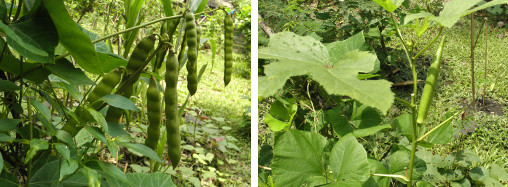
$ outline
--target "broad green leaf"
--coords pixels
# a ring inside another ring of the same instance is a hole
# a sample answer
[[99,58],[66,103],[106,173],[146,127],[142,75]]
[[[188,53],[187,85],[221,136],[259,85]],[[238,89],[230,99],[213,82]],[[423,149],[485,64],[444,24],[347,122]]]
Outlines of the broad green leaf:
[[432,187],[435,186],[426,181],[418,181],[416,185],[418,187]]
[[440,12],[438,17],[431,17],[430,19],[439,23],[443,26],[449,28],[453,27],[454,24],[457,23],[460,18],[468,14],[467,11],[469,9],[483,0],[466,0],[468,1],[460,0],[451,0],[451,1],[445,4],[443,10]]
[[7,20],[7,8],[4,0],[0,0],[0,21],[6,22]]
[[74,67],[68,60],[64,59],[57,61],[56,64],[49,65],[45,66],[46,69],[53,74],[67,81],[71,86],[90,85],[95,84],[95,82],[89,79],[81,69],[77,68]]
[[[392,174],[405,176],[407,171],[408,169],[409,171],[410,155],[409,150],[406,150],[402,149],[404,150],[399,150],[391,154],[391,155],[389,159],[389,170]],[[418,180],[426,170],[427,169],[426,164],[423,160],[416,157],[414,161],[413,175],[412,176],[413,180]]]
[[[47,79],[45,78],[49,75],[47,74],[39,63],[31,63],[25,62],[21,63],[20,60],[13,55],[10,50],[5,50],[3,54],[4,54],[0,60],[0,69],[18,76],[23,72],[23,78],[34,82],[37,84],[43,83],[42,82]],[[6,44],[4,40],[0,37],[0,46],[4,46]]]
[[0,175],[0,186],[5,187],[19,187],[20,185],[19,180],[14,176],[7,172],[1,172]]
[[332,94],[348,96],[364,104],[378,109],[385,114],[393,102],[393,93],[390,89],[390,82],[383,80],[358,80],[357,76],[359,72],[368,72],[373,70],[377,57],[369,52],[355,50],[346,52],[341,58],[333,57],[337,60],[332,63],[329,52],[325,46],[310,36],[299,36],[293,33],[287,32],[273,34],[268,47],[259,49],[259,58],[266,59],[277,59],[278,61],[269,64],[265,66],[265,72],[266,76],[259,77],[259,97],[267,97],[272,95],[285,84],[288,79],[294,76],[308,75],[324,87],[328,94]]
[[451,187],[470,187],[471,185],[471,184],[467,178],[464,178],[464,179],[457,181],[453,181],[451,185]]
[[106,142],[106,146],[107,146],[110,153],[112,155],[116,156],[118,152],[118,147],[116,143],[112,141],[108,141]]
[[49,144],[46,140],[40,139],[34,139],[30,140],[30,147],[28,151],[24,162],[25,164],[29,161],[36,155],[37,151],[41,150],[45,150],[48,149],[49,145]]
[[330,152],[330,167],[335,177],[340,181],[344,181],[348,180],[362,182],[366,181],[370,176],[370,170],[366,152],[362,145],[358,142],[354,136],[349,134],[339,139]]
[[19,87],[14,83],[10,81],[4,80],[0,80],[0,92],[9,92],[13,91],[20,90],[20,87]]
[[30,186],[43,187],[45,187],[50,186],[58,181],[60,175],[60,171],[59,164],[60,160],[55,160],[45,164],[38,170],[35,173],[30,180]]
[[114,122],[110,122],[112,121],[108,122],[107,121],[108,126],[109,134],[110,135],[114,137],[118,137],[124,135],[130,136],[130,135],[127,131],[123,130],[124,125]]
[[4,161],[1,153],[0,156],[0,175],[2,173],[3,169]]
[[276,132],[281,131],[290,127],[291,124],[289,123],[284,122],[279,120],[275,118],[270,114],[266,114],[264,118],[264,122],[267,124],[271,131]]
[[87,126],[85,127],[88,132],[95,138],[103,142],[103,143],[107,142],[107,140],[105,136],[101,130],[99,128],[90,126]]
[[79,170],[87,177],[88,181],[88,186],[91,187],[100,187],[100,182],[101,178],[99,173],[95,170],[85,166]]
[[63,130],[59,130],[57,131],[55,136],[60,140],[68,144],[69,145],[75,145],[73,138],[69,133]]
[[370,172],[371,176],[372,176],[378,185],[380,187],[389,187],[390,181],[391,181],[390,178],[387,177],[373,176],[371,175],[375,174],[389,174],[388,171],[382,163],[372,158],[368,158],[368,160],[370,168]]
[[21,22],[7,25],[0,21],[0,28],[6,35],[7,43],[22,56],[37,62],[46,63],[54,63],[54,49],[58,43],[58,37],[53,23],[48,15],[41,12],[39,15]]
[[107,103],[112,106],[122,109],[135,111],[138,112],[140,111],[136,106],[131,100],[124,97],[120,95],[116,94],[111,94],[104,96],[98,100],[101,100]]
[[397,132],[401,135],[406,136],[408,140],[412,140],[413,135],[412,120],[412,116],[413,115],[405,113],[407,114],[403,114],[395,118],[393,125],[397,128]]
[[299,186],[308,178],[314,176],[321,176],[324,174],[323,151],[325,145],[327,141],[326,138],[318,134],[310,132],[295,130],[291,130],[277,136],[274,143],[273,159],[271,167],[276,187],[277,186]]
[[77,170],[79,165],[77,161],[73,160],[70,160],[66,161],[62,161],[60,169],[60,175],[58,180],[60,181],[65,177],[73,173]]
[[[427,137],[427,141],[430,143],[435,144],[446,144],[450,143],[453,138],[454,128],[453,130],[453,125],[451,124],[451,120],[449,121],[437,129]],[[443,121],[453,116],[451,114],[447,112],[444,116],[443,119]]]
[[83,96],[81,92],[77,88],[66,83],[62,83],[64,86],[67,92],[74,98],[79,101],[83,100]]
[[476,167],[471,170],[470,171],[470,176],[473,181],[481,182],[485,182],[490,176],[489,172],[486,168],[479,166],[480,167]]
[[503,4],[508,4],[508,0],[495,0],[488,2],[477,7],[472,9],[468,10],[463,16],[467,15],[480,10],[490,7]]
[[174,12],[172,6],[172,0],[159,0],[163,6],[163,11],[165,16],[167,17],[174,16]]
[[0,142],[11,142],[15,140],[16,139],[8,135],[1,133],[0,134]]
[[51,119],[51,112],[49,108],[40,102],[34,99],[30,99],[30,102],[33,107],[46,119],[44,120],[50,121]]
[[145,173],[130,173],[126,175],[131,185],[134,186],[155,187],[164,186],[171,187],[176,186],[173,182],[170,175],[162,173],[153,173],[149,174]]
[[497,164],[494,163],[490,165],[490,176],[495,179],[506,182],[508,182],[508,173],[501,167]]
[[198,7],[200,7],[203,1],[204,1],[205,5],[206,5],[207,0],[190,0],[189,3],[189,9],[193,12],[197,12],[196,9],[197,11]]
[[[368,51],[373,53],[370,53],[375,55],[374,51],[365,41],[365,37],[363,32],[359,32],[359,33],[350,37],[345,40],[341,41],[336,41],[332,43],[326,44],[325,45],[329,53],[330,57],[330,63],[334,64],[339,61],[340,61],[347,52],[356,50],[363,51]],[[376,56],[376,60],[374,64],[374,68],[371,67],[371,64],[360,64],[365,67],[356,66],[357,69],[362,69],[362,72],[369,73],[374,73],[379,71],[380,65],[379,61]],[[359,74],[360,76],[365,74]]]
[[17,124],[18,124],[22,121],[19,119],[12,119],[7,118],[3,119],[0,119],[0,132],[3,132],[16,128]]
[[128,180],[125,174],[117,167],[110,163],[102,162],[98,162],[98,163],[102,170],[110,175],[111,175],[117,179],[122,181],[123,182],[128,183]]
[[372,135],[382,130],[389,129],[391,128],[391,125],[389,124],[384,124],[382,125],[378,125],[370,127],[365,128],[357,129],[353,131],[353,135],[356,137],[363,137]]
[[372,0],[381,6],[387,11],[391,13],[392,12],[400,6],[404,1],[405,0]]
[[458,165],[464,167],[468,167],[475,163],[482,163],[482,159],[477,156],[473,151],[469,150],[465,149],[467,150],[459,151],[459,152],[456,157],[456,161]]
[[102,74],[102,65],[99,60],[98,56],[93,46],[89,37],[79,29],[76,23],[72,19],[69,15],[65,7],[63,0],[43,0],[44,4],[50,15],[56,27],[61,44],[66,48],[75,60],[78,65],[82,68],[88,72],[95,74]]
[[304,186],[319,186],[327,184],[327,178],[323,176],[314,176],[307,178],[304,183]]
[[[127,62],[127,60],[116,54],[112,53],[110,48],[108,47],[104,41],[99,41],[101,42],[93,43],[94,47],[97,52],[98,57],[102,65],[102,72],[105,73],[109,72],[112,70],[121,66],[126,66]],[[89,31],[82,27],[78,25],[78,28],[82,31],[93,41],[94,41],[100,38],[100,36],[95,33]]]
[[116,142],[118,145],[131,149],[144,155],[145,156],[149,157],[149,158],[158,162],[162,162],[161,160],[153,150],[146,146],[141,144],[133,144],[125,142]]
[[350,120],[358,129],[362,129],[377,126],[382,120],[380,115],[374,108],[370,107],[367,105],[363,105],[357,102],[354,102],[353,107],[353,111]]
[[57,151],[66,161],[70,161],[71,157],[70,159],[70,151],[68,147],[67,146],[67,145],[60,143],[56,143],[55,142],[54,147]]
[[340,115],[342,110],[338,107],[335,108],[326,111],[325,116],[326,121],[329,121],[332,126],[335,133],[336,134],[340,137],[342,137],[354,131],[352,127],[346,119]]
[[103,128],[104,132],[105,132],[109,134],[108,126],[104,116],[99,112],[93,109],[89,108],[87,108],[87,110],[99,125]]

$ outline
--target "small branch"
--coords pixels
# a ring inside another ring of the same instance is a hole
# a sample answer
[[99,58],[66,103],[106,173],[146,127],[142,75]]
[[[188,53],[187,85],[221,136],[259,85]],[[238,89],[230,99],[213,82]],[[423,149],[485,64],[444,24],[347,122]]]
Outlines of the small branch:
[[407,177],[399,175],[382,174],[373,174],[374,176],[389,177],[394,178],[398,178],[403,180],[407,182],[410,180],[407,178]]
[[419,138],[417,141],[422,141],[428,136],[440,127],[442,126],[453,119],[456,116],[462,113],[466,108],[466,107],[456,113],[452,116],[447,119],[432,129]]
[[264,166],[260,165],[258,165],[258,169],[259,168],[266,170],[271,170],[269,171],[273,170],[269,167]]
[[[407,86],[413,85],[414,83],[414,81],[402,81],[404,82],[400,82],[394,83],[393,82],[392,87]],[[419,84],[423,82],[422,80],[418,80],[417,83]]]
[[265,23],[261,15],[259,13],[258,15],[258,20],[259,20],[258,22],[265,34],[269,37],[272,36],[270,35],[274,33],[273,32],[271,28]]

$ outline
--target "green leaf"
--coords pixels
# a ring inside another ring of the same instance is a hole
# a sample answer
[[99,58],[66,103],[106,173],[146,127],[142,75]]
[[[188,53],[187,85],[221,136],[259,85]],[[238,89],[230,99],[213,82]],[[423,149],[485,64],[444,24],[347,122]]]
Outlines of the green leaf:
[[[446,123],[438,128],[432,133],[427,137],[428,142],[434,144],[446,144],[450,143],[453,138],[453,134],[454,130],[450,120]],[[443,117],[443,121],[453,116],[451,114],[447,112]]]
[[490,176],[495,179],[506,182],[508,182],[508,173],[501,167],[497,164],[494,163],[490,165]]
[[70,159],[70,151],[68,147],[67,146],[67,145],[60,143],[56,143],[55,142],[54,147],[61,156],[68,161],[70,161],[71,157]]
[[[368,158],[368,160],[370,168],[370,173],[371,175],[376,174],[389,174],[388,171],[382,163],[372,158]],[[374,176],[372,176],[377,183],[379,187],[389,187],[390,181],[391,181],[390,178],[386,177]]]
[[22,56],[37,62],[46,63],[54,63],[54,49],[58,43],[58,37],[55,31],[55,27],[48,15],[39,14],[39,15],[21,22],[7,25],[0,21],[0,28],[6,35],[7,43]]
[[[406,175],[407,170],[409,170],[410,156],[409,150],[399,150],[393,153],[392,153],[389,159],[389,170],[392,174],[404,176]],[[423,160],[416,157],[414,160],[413,172],[412,176],[413,180],[418,180],[423,174],[427,169],[426,164]]]
[[73,57],[78,65],[82,68],[88,72],[95,74],[102,74],[102,65],[93,46],[89,37],[79,29],[76,23],[72,19],[69,15],[65,7],[63,0],[43,0],[44,4],[50,15],[56,27],[61,44],[66,48]]
[[4,0],[0,0],[0,21],[6,22],[7,20],[7,8]]
[[[105,73],[112,71],[112,70],[121,66],[126,66],[127,64],[127,60],[116,54],[112,53],[110,48],[108,47],[104,41],[101,41],[94,44],[95,49],[99,58],[100,62],[103,66],[102,67],[102,72]],[[78,24],[78,28],[82,31],[93,41],[97,40],[101,37],[95,33],[89,31],[79,25]]]
[[0,119],[0,132],[3,132],[13,129],[15,129],[17,125],[18,124],[22,121],[19,119],[12,119],[6,118],[4,119]]
[[110,175],[111,175],[117,179],[123,181],[121,182],[129,183],[129,182],[125,174],[117,167],[110,163],[102,162],[98,162],[99,165],[103,171]]
[[0,175],[2,173],[3,169],[4,161],[1,153],[0,156]]
[[108,126],[104,116],[99,112],[91,108],[87,108],[87,110],[92,116],[99,125],[103,128],[104,132],[107,132],[109,135]]
[[171,187],[176,186],[173,182],[170,175],[162,173],[153,173],[149,174],[145,173],[130,173],[126,175],[131,185],[134,186],[155,187],[164,186]]
[[405,0],[372,0],[381,6],[387,11],[391,13],[392,12],[400,6],[404,1]]
[[503,4],[508,4],[508,0],[495,0],[488,2],[477,7],[466,12],[464,16],[480,10],[490,7]]
[[29,161],[36,155],[37,151],[41,150],[45,150],[48,149],[49,145],[49,144],[46,140],[40,139],[34,139],[30,140],[30,147],[28,151],[24,162],[25,164]]
[[281,88],[290,77],[304,75],[308,75],[324,87],[327,93],[348,96],[362,103],[380,110],[385,114],[391,106],[395,95],[390,91],[391,83],[384,80],[358,80],[357,76],[359,72],[368,72],[375,69],[376,56],[368,52],[355,50],[347,52],[339,58],[338,57],[330,58],[329,52],[325,46],[310,36],[303,37],[289,32],[282,32],[272,35],[269,46],[264,48],[259,48],[259,58],[266,59],[276,59],[280,61],[273,62],[265,66],[265,72],[266,76],[259,77],[259,97],[267,97],[273,95],[277,90]]
[[64,86],[66,91],[74,98],[79,101],[83,100],[83,95],[77,88],[66,83],[62,83]]
[[334,146],[331,151],[330,156],[330,167],[334,175],[337,179],[341,181],[349,180],[363,182],[367,180],[370,176],[370,170],[366,152],[362,145],[358,142],[354,136],[349,134],[340,139]]
[[30,186],[41,187],[45,187],[50,186],[58,181],[60,175],[60,171],[59,164],[60,160],[55,160],[45,164],[38,170],[35,173],[30,180]]
[[95,170],[85,166],[79,170],[87,177],[88,181],[88,186],[91,187],[100,187],[100,180],[101,178],[99,173]]
[[60,175],[58,180],[60,181],[65,177],[73,173],[77,170],[79,165],[77,161],[73,160],[70,160],[66,161],[62,161],[60,169]]
[[433,187],[433,185],[426,181],[418,181],[416,185],[418,187]]
[[95,138],[103,142],[103,143],[107,142],[107,140],[105,136],[101,130],[99,128],[90,126],[87,126],[85,127],[88,132]]
[[48,107],[43,104],[40,102],[34,99],[30,99],[30,102],[33,107],[44,117],[47,121],[51,121],[51,112]]
[[0,80],[0,92],[9,92],[13,91],[20,90],[20,87],[19,87],[14,83],[10,81],[4,80]]
[[19,187],[20,185],[19,180],[14,176],[7,172],[1,172],[0,175],[0,185],[3,187]]
[[453,27],[454,24],[457,23],[460,18],[472,12],[467,13],[467,10],[477,4],[483,0],[466,0],[468,1],[460,0],[451,0],[451,1],[445,4],[442,11],[440,12],[438,17],[431,17],[430,19],[439,23],[443,26],[449,28]]
[[399,116],[394,120],[393,125],[397,128],[397,132],[401,135],[405,136],[408,140],[412,140],[413,134],[412,121],[413,123],[412,116],[413,115],[409,114],[406,113]]
[[353,128],[352,127],[346,119],[339,114],[341,114],[341,110],[338,106],[334,108],[326,111],[325,116],[326,121],[329,121],[332,126],[335,133],[336,134],[340,137],[342,137],[347,134],[353,132]]
[[81,69],[77,68],[74,67],[69,61],[65,59],[61,59],[54,64],[45,66],[46,69],[53,74],[67,81],[71,86],[90,85],[95,84],[95,82],[89,79],[84,73]]
[[15,140],[16,139],[8,135],[1,133],[0,134],[0,142],[11,142]]
[[382,130],[389,129],[391,128],[391,125],[389,124],[384,124],[382,125],[378,125],[366,128],[358,129],[357,129],[353,131],[353,135],[356,137],[363,137],[372,135]]
[[470,176],[473,181],[481,182],[485,182],[489,177],[489,171],[485,168],[480,166],[473,168],[470,172]]
[[149,158],[158,162],[162,162],[161,160],[153,150],[146,146],[141,144],[133,144],[125,142],[116,142],[118,145],[131,149],[144,155],[145,156],[149,157]]
[[197,13],[198,6],[199,7],[200,7],[203,1],[205,2],[205,6],[207,1],[207,0],[190,0],[189,3],[189,9],[193,12]]
[[264,122],[267,124],[271,131],[276,132],[283,131],[281,130],[287,129],[292,125],[289,123],[284,122],[279,120],[275,118],[270,114],[266,114],[264,118]]
[[380,114],[373,108],[366,105],[363,105],[357,102],[354,102],[353,107],[353,111],[350,120],[358,129],[373,127],[378,125],[382,120]]
[[122,109],[135,111],[138,112],[140,111],[136,106],[131,100],[124,97],[120,95],[116,94],[111,94],[104,96],[98,100],[101,100],[107,103],[112,106]]
[[295,130],[291,130],[277,136],[276,136],[274,144],[273,159],[271,167],[275,183],[275,186],[299,186],[308,178],[314,176],[321,176],[324,174],[323,151],[327,141],[326,138],[318,134],[310,132]]
[[174,16],[174,14],[172,6],[172,0],[158,0],[162,3],[163,7],[163,11],[165,16],[167,17]]
[[[371,54],[375,55],[373,48],[368,45],[365,41],[365,37],[363,32],[359,32],[359,33],[354,35],[347,39],[342,41],[336,41],[332,43],[326,44],[325,45],[330,55],[330,63],[334,64],[339,61],[340,61],[347,52],[356,50],[363,51],[367,51],[371,52]],[[355,67],[360,69],[364,69],[363,72],[370,73],[374,73],[379,71],[380,65],[379,61],[376,56],[376,60],[374,64],[374,68],[371,67],[371,64],[360,64],[365,66],[363,67]],[[359,74],[359,77],[363,75],[365,74]]]
[[69,133],[63,130],[59,130],[57,131],[55,136],[60,140],[68,144],[69,145],[75,145],[73,138]]

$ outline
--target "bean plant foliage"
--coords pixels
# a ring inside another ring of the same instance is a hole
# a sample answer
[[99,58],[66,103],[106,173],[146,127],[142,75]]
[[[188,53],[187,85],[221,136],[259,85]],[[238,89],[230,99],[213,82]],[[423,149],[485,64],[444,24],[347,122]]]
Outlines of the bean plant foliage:
[[[203,41],[211,40],[203,37],[199,41],[199,24],[193,20],[185,22],[182,15],[187,14],[192,18],[209,13],[222,11],[225,18],[231,19],[232,15],[228,14],[225,7],[206,8],[207,0],[193,0],[180,4],[170,1],[160,1],[165,17],[143,23],[143,0],[123,0],[125,17],[117,24],[116,29],[125,22],[125,30],[101,36],[82,27],[70,15],[63,0],[26,0],[5,2],[0,0],[0,88],[1,96],[0,115],[0,186],[153,186],[200,185],[200,179],[192,177],[193,171],[179,165],[183,152],[180,145],[189,139],[180,137],[181,121],[191,94],[187,95],[183,103],[178,103],[177,85],[179,81],[179,71],[187,62],[187,51],[198,51]],[[207,128],[211,133],[198,137],[207,142],[210,134],[217,139],[216,147],[223,153],[240,149],[233,144],[237,139],[229,136],[227,140],[215,130],[215,126],[208,119]],[[212,151],[188,145],[183,147],[204,165],[211,164],[214,158]],[[194,59],[195,78],[193,84],[196,88],[208,64],[197,67],[197,52],[188,54]],[[211,167],[210,171],[202,171],[207,179],[217,178],[218,171]],[[160,33],[144,30],[144,26],[160,25]],[[171,72],[165,73],[166,56],[172,60]],[[196,141],[196,125],[192,131],[183,127],[182,137],[192,132]],[[185,35],[191,30],[182,25],[193,26],[194,37]],[[107,25],[111,16],[110,11],[105,17],[106,22],[105,32],[109,31]],[[146,93],[147,82],[151,83],[150,94]],[[172,106],[161,107],[162,99]],[[166,110],[172,110],[163,117],[172,119],[160,120]],[[135,172],[126,174],[129,167]],[[203,116],[195,113],[195,119]],[[220,22],[208,24],[224,25]],[[226,54],[232,56],[232,49]],[[234,63],[231,57],[227,63]],[[137,164],[129,165],[130,160]],[[159,105],[153,107],[153,101]],[[195,44],[186,47],[187,43]],[[114,2],[107,6],[115,6]]]
[[[496,163],[492,163],[487,167],[479,166],[483,161],[470,150],[460,148],[447,155],[439,155],[426,150],[434,146],[448,144],[453,140],[462,140],[473,131],[463,115],[462,121],[453,119],[465,110],[451,108],[438,121],[425,121],[428,107],[432,100],[438,79],[443,50],[446,50],[446,37],[441,37],[441,30],[453,27],[461,17],[492,6],[508,3],[506,0],[495,0],[491,2],[452,0],[445,5],[437,17],[422,8],[405,12],[396,10],[403,4],[405,0],[372,0],[388,12],[390,23],[407,56],[406,60],[413,73],[413,91],[406,96],[410,100],[395,97],[391,89],[391,83],[382,79],[376,74],[380,69],[376,54],[365,42],[363,31],[343,40],[330,43],[321,43],[314,33],[303,37],[288,31],[271,34],[268,45],[259,49],[259,58],[271,60],[264,67],[264,76],[259,76],[259,96],[269,105],[262,119],[274,134],[272,142],[262,143],[259,160],[259,186],[415,186],[502,186],[508,184],[508,173]],[[440,37],[440,42],[433,59],[419,104],[416,68],[419,68],[415,62],[422,51],[427,50]],[[390,113],[394,100],[409,108],[406,112],[392,118],[384,116]],[[378,136],[397,140],[380,154],[374,154],[382,143],[374,142]],[[437,30],[438,34],[430,41],[420,41],[419,37],[431,28]],[[417,39],[407,39],[401,32],[401,27],[409,27]]]

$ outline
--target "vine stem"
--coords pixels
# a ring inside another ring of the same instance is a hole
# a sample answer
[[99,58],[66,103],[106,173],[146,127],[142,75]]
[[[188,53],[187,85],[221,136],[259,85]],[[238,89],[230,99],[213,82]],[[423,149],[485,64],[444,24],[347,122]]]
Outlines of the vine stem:
[[[163,17],[158,19],[133,27],[104,36],[93,41],[92,40],[92,44],[94,44],[107,39],[114,36],[122,34],[128,32],[145,27],[159,22],[164,21],[180,18],[184,17],[182,16],[184,15],[175,15],[177,16]],[[68,52],[55,58],[55,62],[56,61],[70,55]],[[195,16],[198,15],[209,13],[219,10],[221,9],[215,9],[213,10],[207,11],[194,14]]]

